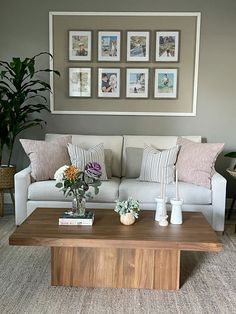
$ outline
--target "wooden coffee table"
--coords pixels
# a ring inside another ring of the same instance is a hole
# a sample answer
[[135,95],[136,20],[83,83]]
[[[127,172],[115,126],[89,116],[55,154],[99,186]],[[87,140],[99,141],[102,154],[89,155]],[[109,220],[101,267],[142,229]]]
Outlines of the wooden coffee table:
[[174,290],[179,289],[180,265],[180,251],[220,251],[222,246],[215,233],[201,213],[183,213],[183,225],[171,225],[162,228],[154,219],[155,211],[142,211],[139,218],[133,226],[124,226],[119,221],[119,215],[111,209],[95,209],[95,220],[93,226],[58,226],[58,219],[63,209],[43,208],[37,208],[15,231],[9,238],[9,245],[51,246],[51,284],[55,286],[106,287],[160,289]]

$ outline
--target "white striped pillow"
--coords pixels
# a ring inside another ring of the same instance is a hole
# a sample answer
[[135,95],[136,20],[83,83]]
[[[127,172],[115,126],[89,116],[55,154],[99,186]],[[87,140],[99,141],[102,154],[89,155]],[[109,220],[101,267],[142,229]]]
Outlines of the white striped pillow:
[[107,176],[105,164],[105,158],[103,142],[95,146],[90,148],[87,150],[78,146],[69,143],[68,146],[68,150],[70,158],[72,164],[82,170],[84,170],[87,163],[90,162],[97,162],[100,164],[102,173],[101,180],[107,180]]
[[174,181],[174,167],[176,160],[178,152],[179,147],[178,146],[165,150],[160,151],[150,146],[145,146],[144,149],[142,162],[139,180],[142,181],[161,182],[163,176],[164,183],[170,183]]

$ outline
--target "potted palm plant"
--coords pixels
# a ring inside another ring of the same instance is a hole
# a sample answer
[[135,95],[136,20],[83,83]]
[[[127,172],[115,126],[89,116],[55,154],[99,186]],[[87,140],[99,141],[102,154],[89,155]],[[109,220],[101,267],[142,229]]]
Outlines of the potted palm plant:
[[[11,165],[12,152],[17,135],[24,130],[37,125],[43,126],[41,125],[46,122],[40,118],[36,118],[35,114],[39,113],[43,110],[50,111],[47,103],[47,99],[44,94],[46,92],[51,92],[51,88],[49,84],[43,80],[39,78],[40,72],[53,72],[57,75],[61,75],[58,71],[49,69],[43,69],[39,70],[35,68],[35,62],[38,57],[42,55],[48,55],[52,58],[52,55],[46,52],[42,52],[30,58],[20,59],[19,57],[13,58],[10,62],[0,61],[0,119],[1,123],[0,132],[0,189],[9,188],[13,188],[13,179],[15,171],[15,167]],[[2,156],[4,148],[8,148],[8,159],[6,165],[2,165]]]

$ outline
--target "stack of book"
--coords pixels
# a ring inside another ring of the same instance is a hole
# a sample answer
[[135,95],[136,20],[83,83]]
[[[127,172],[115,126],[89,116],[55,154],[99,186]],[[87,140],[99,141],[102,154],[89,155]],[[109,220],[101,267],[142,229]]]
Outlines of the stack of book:
[[75,214],[70,210],[69,212],[68,210],[66,211],[60,215],[59,220],[59,225],[89,225],[89,226],[93,225],[94,219],[94,213],[91,211],[86,211],[84,215],[83,216],[79,216]]

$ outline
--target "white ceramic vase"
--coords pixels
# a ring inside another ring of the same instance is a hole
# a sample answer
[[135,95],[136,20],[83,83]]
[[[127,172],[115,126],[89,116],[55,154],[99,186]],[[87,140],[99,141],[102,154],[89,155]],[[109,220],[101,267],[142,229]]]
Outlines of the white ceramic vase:
[[166,203],[167,199],[164,199],[160,197],[156,198],[155,197],[156,204],[157,202],[156,207],[156,209],[155,220],[159,222],[161,220],[161,216],[166,215]]
[[171,224],[182,224],[182,208],[183,200],[181,199],[172,199],[170,200],[172,207],[170,223],[171,221]]

